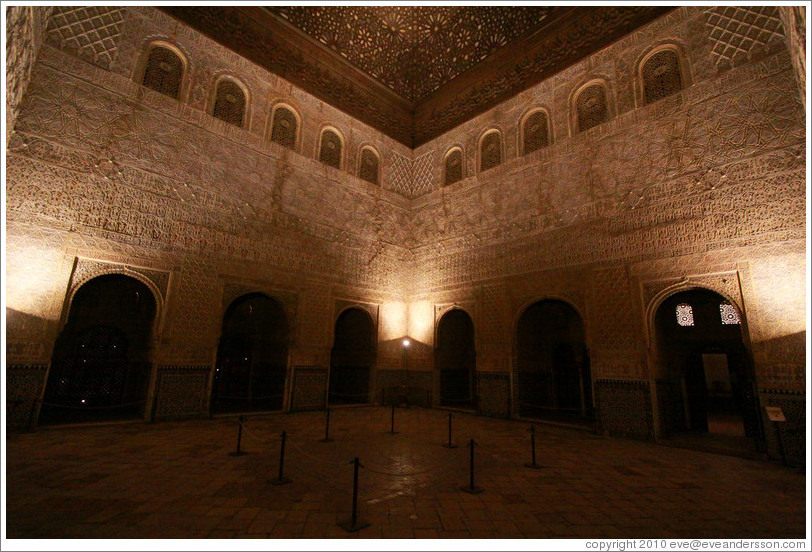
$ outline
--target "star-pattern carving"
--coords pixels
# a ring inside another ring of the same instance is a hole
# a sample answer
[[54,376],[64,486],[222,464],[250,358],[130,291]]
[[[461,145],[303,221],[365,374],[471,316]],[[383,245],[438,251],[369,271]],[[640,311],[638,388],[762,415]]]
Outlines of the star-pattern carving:
[[410,101],[421,99],[473,66],[546,22],[555,7],[480,7],[468,8],[437,6],[422,7],[410,6],[375,7],[311,7],[298,6],[266,8],[317,40]]
[[37,86],[33,93],[37,96],[38,102],[37,109],[32,122],[33,130],[48,136],[68,137],[79,140],[94,135],[103,124],[108,115],[108,109],[92,95],[79,90],[78,86],[62,83],[52,79],[45,79],[41,86]]

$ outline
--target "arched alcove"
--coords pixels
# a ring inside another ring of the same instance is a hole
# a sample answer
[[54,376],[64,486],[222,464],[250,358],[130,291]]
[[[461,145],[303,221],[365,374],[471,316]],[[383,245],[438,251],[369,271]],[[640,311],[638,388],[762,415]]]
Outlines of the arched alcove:
[[374,322],[367,312],[359,308],[349,308],[340,314],[335,324],[334,343],[331,353],[331,360],[328,399],[328,404],[360,404],[369,402],[371,375],[375,357],[375,333]]
[[121,274],[107,274],[90,280],[80,287],[73,296],[66,324],[56,341],[39,420],[39,424],[52,424],[139,418],[146,414],[148,390],[152,368],[153,327],[157,310],[156,298],[145,284],[132,277]]
[[547,299],[534,303],[525,309],[518,321],[516,331],[516,382],[518,394],[518,412],[523,417],[575,422],[594,419],[590,363],[586,345],[583,322],[577,311],[567,303],[561,300]]
[[435,355],[435,369],[438,377],[439,393],[439,404],[445,406],[467,408],[476,408],[476,360],[475,351],[474,328],[471,318],[463,309],[453,309],[442,316],[437,327],[437,337]]
[[749,354],[743,341],[741,314],[725,297],[709,289],[695,288],[677,292],[666,298],[658,307],[654,319],[659,375],[657,382],[660,414],[663,433],[669,435],[687,431],[736,438],[760,440],[761,434],[756,393]]
[[283,405],[289,341],[289,327],[284,309],[279,302],[261,293],[251,293],[238,298],[229,306],[224,315],[221,335],[218,347],[211,406],[212,412],[237,412],[279,410]]

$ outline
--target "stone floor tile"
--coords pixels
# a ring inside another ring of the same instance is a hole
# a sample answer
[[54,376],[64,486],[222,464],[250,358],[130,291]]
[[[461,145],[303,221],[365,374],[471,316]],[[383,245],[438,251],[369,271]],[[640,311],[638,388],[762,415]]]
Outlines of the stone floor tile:
[[[696,536],[711,538],[803,538],[806,519],[804,474],[795,469],[761,460],[745,459],[594,435],[586,432],[537,424],[540,470],[526,469],[528,423],[455,414],[460,444],[473,434],[478,442],[476,483],[485,489],[480,495],[460,491],[468,482],[467,450],[442,448],[444,413],[417,408],[397,410],[398,435],[388,435],[388,409],[376,407],[344,408],[331,418],[333,442],[321,443],[323,412],[249,415],[248,432],[263,439],[245,439],[246,455],[234,458],[235,418],[229,417],[173,422],[40,428],[37,432],[7,438],[7,531],[9,538],[269,538],[273,539],[432,538],[676,538]],[[360,532],[346,532],[337,522],[351,518],[352,458],[361,454],[377,472],[360,471],[358,517],[373,524]],[[271,485],[278,456],[278,442],[266,437],[288,431],[291,455],[284,466],[294,482],[281,486]]]

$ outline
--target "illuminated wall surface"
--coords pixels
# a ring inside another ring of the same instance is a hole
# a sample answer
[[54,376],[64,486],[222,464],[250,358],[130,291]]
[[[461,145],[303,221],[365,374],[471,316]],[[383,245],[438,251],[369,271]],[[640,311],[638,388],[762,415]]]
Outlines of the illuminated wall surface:
[[[207,414],[224,310],[239,296],[258,291],[275,298],[283,307],[291,328],[285,408],[318,407],[330,361],[335,321],[342,310],[356,305],[370,313],[378,333],[369,399],[376,402],[383,387],[404,384],[438,394],[433,352],[437,323],[450,308],[463,308],[474,322],[480,413],[516,416],[516,324],[525,308],[542,299],[563,300],[582,318],[598,430],[650,438],[663,432],[668,368],[658,348],[655,322],[658,305],[676,292],[699,287],[713,291],[736,307],[761,406],[781,405],[803,425],[806,343],[805,83],[802,79],[805,12],[794,8],[683,7],[417,149],[409,149],[182,26],[163,13],[148,7],[57,8],[51,13],[35,8],[9,9],[9,123],[6,192],[6,304],[9,395],[23,406],[41,396],[55,341],[66,322],[74,293],[82,284],[101,274],[122,273],[143,281],[156,296],[149,395],[155,406],[146,417]],[[187,59],[178,100],[139,85],[150,43],[164,40]],[[640,63],[664,46],[679,63],[683,89],[646,105]],[[213,117],[214,88],[221,76],[235,79],[246,93],[248,107],[243,128]],[[590,83],[603,83],[608,119],[581,131],[579,92]],[[272,142],[269,118],[280,102],[295,111],[300,124],[293,149]],[[548,112],[549,144],[524,156],[522,122],[537,107]],[[322,129],[337,129],[343,141],[339,169],[318,162]],[[380,186],[357,177],[361,149],[370,146],[380,154]],[[443,188],[444,156],[454,146],[463,150],[462,179]],[[481,173],[481,143],[502,147],[502,163]],[[71,19],[98,26],[102,39],[91,40]],[[721,32],[734,23],[741,33]]]

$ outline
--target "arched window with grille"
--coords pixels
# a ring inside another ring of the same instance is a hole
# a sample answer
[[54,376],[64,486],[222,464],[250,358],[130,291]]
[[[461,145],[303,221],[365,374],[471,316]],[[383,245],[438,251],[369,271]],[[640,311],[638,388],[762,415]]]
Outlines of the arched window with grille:
[[523,156],[548,146],[550,142],[548,116],[544,110],[536,110],[524,118],[521,130]]
[[480,143],[480,171],[485,171],[502,164],[502,137],[499,131],[493,130],[484,135]]
[[577,127],[578,131],[582,132],[609,120],[609,110],[607,96],[605,87],[601,84],[595,83],[584,88],[578,93],[575,104],[577,119]]
[[463,161],[462,150],[459,148],[454,148],[446,154],[444,164],[444,186],[446,186],[462,180],[463,176]]
[[184,63],[181,57],[171,49],[160,45],[152,45],[146,62],[141,85],[176,99],[179,99],[184,71]]
[[271,141],[293,150],[296,148],[298,125],[298,120],[295,114],[292,110],[282,106],[278,106],[273,110],[272,120]]
[[640,70],[644,94],[644,103],[648,104],[683,90],[683,83],[681,73],[679,56],[674,49],[666,48],[658,51],[649,56],[644,62]]
[[244,125],[246,106],[246,97],[245,93],[240,85],[233,81],[228,79],[221,79],[217,84],[215,99],[212,109],[212,115],[217,118],[239,127]]
[[370,147],[364,147],[361,151],[358,177],[375,185],[379,185],[379,157],[374,149]]
[[342,141],[340,136],[334,131],[326,128],[321,135],[319,151],[319,161],[327,165],[337,168],[341,168],[342,148]]

